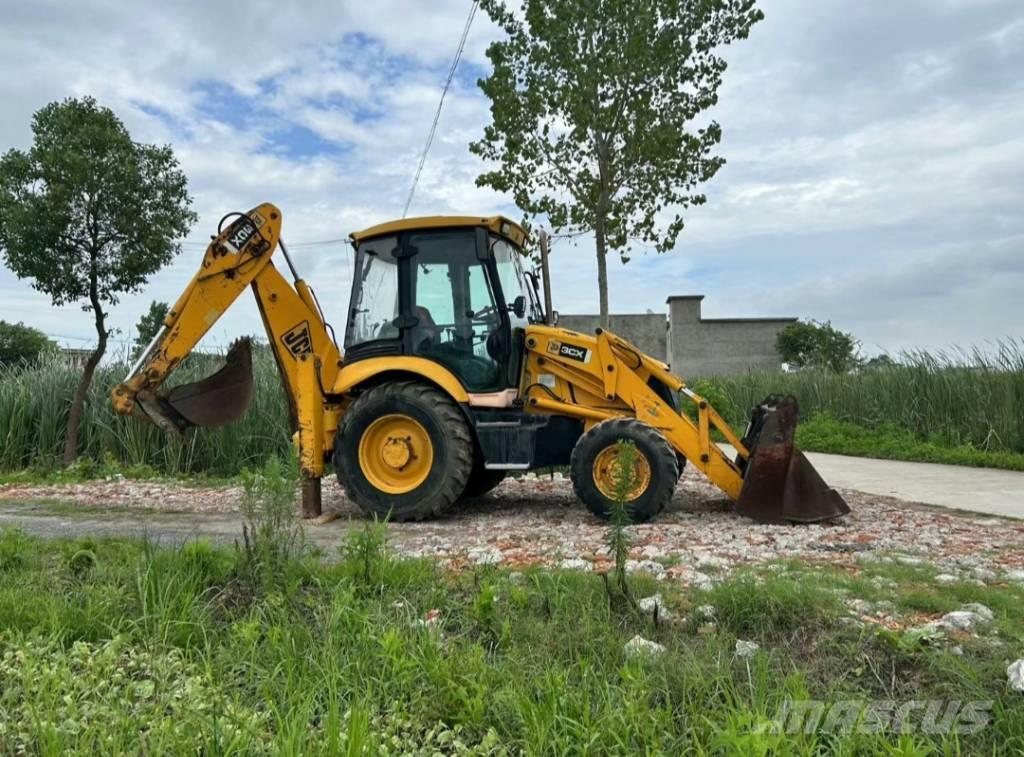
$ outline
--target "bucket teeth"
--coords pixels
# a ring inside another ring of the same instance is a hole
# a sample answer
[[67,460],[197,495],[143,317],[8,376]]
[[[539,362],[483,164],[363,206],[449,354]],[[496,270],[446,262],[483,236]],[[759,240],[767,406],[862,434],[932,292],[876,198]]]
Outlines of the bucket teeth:
[[161,404],[171,410],[182,421],[177,424],[181,427],[195,426],[212,427],[229,425],[244,415],[251,402],[253,391],[251,343],[247,337],[233,342],[225,357],[225,365],[215,373],[205,379],[172,388],[160,396]]
[[781,397],[769,397],[755,409],[745,442],[751,452],[744,468],[744,481],[736,508],[738,513],[762,523],[810,523],[827,521],[849,514],[849,508],[839,493],[829,487],[806,457],[793,443],[797,420],[797,402],[793,396]]

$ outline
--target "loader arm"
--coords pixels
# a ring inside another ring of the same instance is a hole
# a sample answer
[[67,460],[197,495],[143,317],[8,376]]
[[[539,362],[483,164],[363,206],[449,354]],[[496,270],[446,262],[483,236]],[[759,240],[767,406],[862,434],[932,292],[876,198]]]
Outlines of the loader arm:
[[[602,330],[594,338],[555,328],[531,327],[526,344],[536,371],[527,371],[532,380],[544,374],[554,375],[555,383],[550,392],[542,390],[543,384],[524,387],[528,408],[549,413],[573,415],[594,422],[624,416],[632,416],[658,429],[674,447],[733,499],[738,498],[744,481],[740,469],[710,438],[711,428],[717,428],[744,459],[748,454],[746,447],[728,425],[708,403],[686,387],[683,381],[669,372],[664,364],[646,355],[624,339]],[[652,378],[672,391],[680,392],[693,401],[697,411],[697,423],[673,408],[651,385]],[[593,343],[582,355],[562,346]]]
[[[520,389],[528,411],[582,418],[587,426],[619,417],[633,417],[658,430],[677,453],[681,454],[737,503],[737,512],[765,522],[810,522],[830,520],[850,511],[840,496],[826,485],[792,442],[796,421],[795,399],[787,398],[762,411],[758,424],[740,438],[706,400],[689,389],[665,364],[652,358],[627,341],[600,328],[593,337],[558,328],[531,325],[526,334],[527,364]],[[694,405],[696,422],[673,405],[673,391]],[[733,460],[711,438],[714,429],[737,450]]]
[[[299,438],[302,470],[311,477],[322,475],[325,437],[333,438],[325,427],[325,400],[323,387],[333,387],[340,365],[340,355],[311,290],[297,274],[280,239],[281,212],[269,202],[236,217],[210,242],[199,268],[165,318],[161,330],[135,363],[125,380],[112,390],[114,410],[150,421],[169,432],[180,433],[192,426],[219,426],[233,422],[246,411],[252,394],[250,345],[246,339],[234,344],[228,353],[225,367],[214,375],[196,383],[163,390],[163,383],[193,350],[199,341],[249,286],[253,290],[271,348],[275,357]],[[293,282],[287,281],[270,260],[280,246],[293,275]],[[327,406],[327,427],[338,415]]]

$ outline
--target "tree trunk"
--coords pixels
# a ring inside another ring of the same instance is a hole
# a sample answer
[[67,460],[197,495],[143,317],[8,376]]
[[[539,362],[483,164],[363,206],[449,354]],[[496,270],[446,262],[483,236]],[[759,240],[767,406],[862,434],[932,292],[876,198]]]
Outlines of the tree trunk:
[[606,257],[606,239],[603,219],[599,219],[595,229],[598,275],[600,324],[601,328],[607,330],[609,325],[608,287]]
[[595,231],[598,273],[600,319],[601,329],[609,330],[609,315],[607,269],[606,257],[607,253],[607,219],[609,208],[609,174],[610,170],[608,149],[604,140],[600,137],[595,140],[599,175],[599,186],[595,218]]
[[106,350],[108,334],[105,328],[105,317],[98,294],[96,278],[94,274],[91,278],[89,296],[94,315],[98,340],[96,349],[92,352],[86,362],[70,408],[66,430],[62,463],[65,468],[73,463],[77,457],[78,451],[79,432],[85,401],[95,370]]

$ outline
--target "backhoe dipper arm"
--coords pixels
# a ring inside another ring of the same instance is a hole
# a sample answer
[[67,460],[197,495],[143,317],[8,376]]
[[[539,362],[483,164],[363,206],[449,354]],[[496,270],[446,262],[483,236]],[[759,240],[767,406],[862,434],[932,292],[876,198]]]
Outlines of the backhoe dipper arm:
[[[296,279],[290,284],[271,263],[271,256],[279,245],[288,258],[280,239],[281,213],[273,204],[264,204],[236,218],[210,242],[199,269],[164,319],[163,327],[138,360],[123,383],[113,389],[113,406],[118,413],[135,415],[175,433],[193,426],[226,425],[241,415],[248,406],[252,391],[251,359],[247,340],[234,344],[227,357],[227,365],[217,374],[197,383],[157,393],[163,383],[247,286],[252,286],[296,421],[316,427],[315,419],[296,417],[299,396],[315,393],[317,403],[303,403],[323,410],[322,386],[332,386],[338,370],[339,354],[311,291],[288,263]],[[300,363],[306,359],[314,369],[301,371],[315,387],[301,387]]]

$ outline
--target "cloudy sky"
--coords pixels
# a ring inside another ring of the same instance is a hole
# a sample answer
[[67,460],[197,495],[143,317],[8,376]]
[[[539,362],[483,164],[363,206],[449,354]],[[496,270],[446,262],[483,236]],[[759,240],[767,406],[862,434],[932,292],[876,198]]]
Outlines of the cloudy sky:
[[[729,161],[707,188],[708,204],[691,212],[676,251],[662,256],[636,249],[628,266],[610,260],[613,312],[663,312],[668,294],[704,293],[706,317],[793,315],[826,319],[860,337],[867,351],[975,343],[1024,333],[1024,4],[1017,0],[761,0],[767,18],[727,53],[730,65],[715,116],[724,127],[721,154]],[[31,113],[53,99],[90,94],[119,113],[137,140],[172,144],[187,174],[200,217],[175,264],[156,275],[145,292],[124,298],[112,319],[124,339],[150,299],[174,300],[197,266],[205,241],[222,214],[272,200],[284,210],[284,237],[334,323],[343,324],[352,270],[350,249],[338,241],[350,232],[400,215],[425,136],[470,4],[468,0],[312,0],[289,2],[66,0],[0,0],[0,149],[29,146]],[[474,82],[488,70],[484,50],[497,30],[478,13],[410,214],[517,212],[504,196],[473,186],[482,165],[465,149],[488,121],[488,106]],[[70,345],[88,346],[91,321],[76,307],[58,309],[0,266],[0,320],[24,320]],[[555,304],[564,313],[596,310],[596,269],[591,240],[558,243],[553,256]],[[213,329],[205,344],[219,345],[259,327],[249,296]]]

